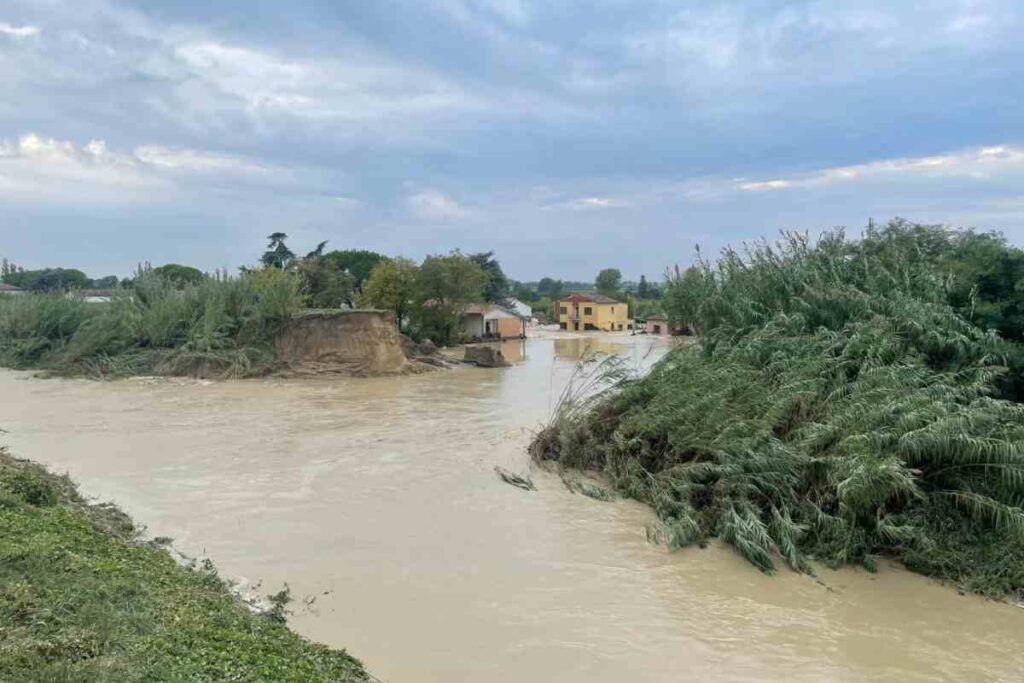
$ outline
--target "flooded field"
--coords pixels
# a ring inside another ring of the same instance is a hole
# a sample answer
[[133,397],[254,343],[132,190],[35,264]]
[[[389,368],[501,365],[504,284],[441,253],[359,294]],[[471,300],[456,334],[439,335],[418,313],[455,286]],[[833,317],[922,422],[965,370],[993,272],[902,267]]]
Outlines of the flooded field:
[[821,582],[786,571],[768,578],[722,546],[671,553],[644,540],[651,511],[632,502],[603,503],[568,493],[556,477],[534,472],[537,492],[524,492],[498,481],[493,466],[524,471],[530,431],[545,418],[578,357],[588,349],[621,351],[639,365],[665,350],[644,337],[605,337],[600,341],[546,337],[502,345],[515,366],[501,371],[467,368],[410,377],[313,381],[206,382],[139,380],[112,383],[31,379],[29,374],[0,370],[0,438],[17,454],[69,472],[87,493],[117,502],[155,535],[171,536],[182,552],[212,557],[222,573],[275,592],[287,581],[296,599],[291,625],[309,637],[349,649],[387,683],[447,681],[1019,681],[1024,670],[1024,609],[967,596],[886,564],[875,576],[855,569],[821,572]]

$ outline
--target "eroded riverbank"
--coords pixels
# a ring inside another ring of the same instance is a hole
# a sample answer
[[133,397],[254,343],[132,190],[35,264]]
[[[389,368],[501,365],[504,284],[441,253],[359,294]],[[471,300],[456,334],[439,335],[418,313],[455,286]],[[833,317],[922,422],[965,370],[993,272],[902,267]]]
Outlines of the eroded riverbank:
[[[299,604],[291,625],[312,639],[348,647],[386,681],[515,681],[1016,680],[1023,667],[1024,610],[971,597],[886,565],[876,576],[852,569],[820,575],[831,590],[790,571],[766,578],[725,548],[669,553],[645,542],[648,508],[625,501],[603,503],[568,493],[555,476],[535,472],[539,491],[526,493],[501,483],[492,473],[495,463],[516,472],[526,467],[529,430],[545,417],[586,340],[544,338],[506,344],[503,353],[518,365],[499,371],[468,368],[403,378],[228,382],[31,380],[27,374],[0,370],[1,436],[18,454],[70,473],[87,493],[115,500],[154,534],[174,537],[180,549],[211,556],[225,576],[243,577],[274,591],[286,580],[297,597],[316,597],[309,608]],[[650,339],[622,337],[604,343],[623,344],[634,359],[645,356]]]

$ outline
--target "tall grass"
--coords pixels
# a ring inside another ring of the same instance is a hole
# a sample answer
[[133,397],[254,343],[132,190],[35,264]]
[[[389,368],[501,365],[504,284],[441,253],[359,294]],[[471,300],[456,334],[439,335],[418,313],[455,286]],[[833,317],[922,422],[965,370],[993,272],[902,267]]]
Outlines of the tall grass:
[[231,277],[221,273],[185,288],[147,269],[138,272],[133,289],[118,292],[109,303],[87,303],[59,294],[38,294],[0,299],[0,362],[15,367],[40,367],[99,376],[157,372],[163,374],[208,374],[240,376],[255,373],[272,358],[272,338],[283,321],[302,308],[301,283],[296,276],[272,268]]
[[671,284],[668,297],[691,308],[682,312],[702,330],[701,346],[674,350],[644,378],[622,380],[580,412],[571,412],[540,436],[534,448],[535,457],[555,459],[567,466],[604,470],[621,492],[654,505],[673,546],[688,546],[719,536],[764,572],[781,562],[806,571],[810,557],[835,565],[852,562],[871,566],[878,555],[893,556],[918,569],[990,594],[1024,594],[1024,406],[991,397],[1001,369],[998,338],[967,323],[945,303],[944,279],[918,252],[900,224],[855,243],[836,231],[814,242],[802,235],[786,235],[778,245],[755,244],[744,254],[732,251]]

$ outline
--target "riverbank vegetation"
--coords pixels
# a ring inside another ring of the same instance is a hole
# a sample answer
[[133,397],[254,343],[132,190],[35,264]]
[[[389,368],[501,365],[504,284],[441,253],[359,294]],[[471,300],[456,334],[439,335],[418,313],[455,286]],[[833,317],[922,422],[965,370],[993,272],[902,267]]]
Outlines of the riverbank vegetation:
[[145,374],[242,376],[256,374],[273,360],[273,338],[282,323],[304,306],[301,280],[294,274],[275,269],[261,269],[234,276],[215,274],[195,283],[180,283],[147,269],[139,269],[131,288],[115,292],[109,303],[91,303],[58,292],[0,298],[0,363],[11,368],[40,368],[60,374],[112,377]]
[[266,614],[254,613],[209,566],[183,567],[157,544],[140,542],[129,518],[112,506],[87,504],[67,478],[55,476],[37,465],[16,459],[0,450],[0,680],[48,683],[64,681],[280,681],[342,683],[369,680],[360,663],[344,652],[309,642],[287,629],[280,607]]
[[26,270],[5,259],[0,262],[0,280],[24,291],[0,296],[0,365],[24,369],[42,369],[55,374],[110,378],[142,374],[229,377],[259,376],[274,369],[274,337],[291,316],[304,309],[375,308],[393,311],[400,330],[415,341],[446,346],[462,342],[461,314],[472,303],[508,304],[511,296],[526,301],[543,321],[550,313],[552,298],[571,290],[598,290],[627,302],[636,316],[662,313],[662,288],[641,277],[638,283],[624,281],[618,269],[603,268],[592,283],[544,279],[536,283],[517,283],[506,276],[493,251],[466,254],[458,250],[426,257],[420,262],[357,249],[327,251],[325,241],[303,256],[291,250],[286,233],[276,232],[270,235],[256,266],[242,266],[236,276],[225,271],[208,274],[186,264],[143,265],[129,278],[107,276],[94,281],[77,269],[53,268]]
[[142,374],[241,377],[264,374],[274,368],[274,336],[289,319],[303,309],[378,308],[394,311],[401,330],[416,341],[430,340],[442,346],[460,342],[460,316],[467,304],[488,301],[501,303],[509,296],[508,282],[492,252],[466,255],[458,251],[426,257],[421,264],[362,250],[325,251],[325,241],[304,256],[298,256],[287,246],[285,233],[273,233],[257,267],[243,267],[237,276],[221,272],[205,274],[189,266],[170,264],[158,267],[141,266],[131,278],[113,282],[112,289],[100,293],[110,301],[89,301],[77,291],[94,282],[78,270],[58,269],[27,271],[4,260],[3,281],[25,284],[26,294],[0,295],[0,365],[24,369],[43,369],[56,374],[111,378]]
[[852,562],[871,567],[878,556],[894,557],[913,569],[991,596],[1024,597],[1024,411],[1011,370],[1018,347],[998,335],[1013,330],[1020,291],[1013,274],[1021,254],[996,237],[900,223],[869,227],[859,242],[833,231],[815,239],[787,233],[778,244],[759,243],[742,252],[727,249],[716,263],[703,262],[669,280],[664,300],[673,322],[692,325],[701,332],[700,344],[674,349],[644,378],[623,378],[581,405],[570,396],[556,417],[531,445],[534,458],[606,473],[619,491],[654,506],[670,544],[679,548],[720,538],[765,572],[781,562],[805,572],[811,558],[834,566]]

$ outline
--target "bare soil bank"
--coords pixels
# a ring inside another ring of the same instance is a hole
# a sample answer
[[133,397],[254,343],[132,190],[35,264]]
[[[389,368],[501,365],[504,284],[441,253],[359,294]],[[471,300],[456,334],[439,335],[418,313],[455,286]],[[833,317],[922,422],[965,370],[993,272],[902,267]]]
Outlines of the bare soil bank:
[[419,373],[435,368],[437,364],[425,362],[419,358],[410,359],[403,348],[403,339],[398,331],[393,312],[373,310],[311,310],[296,316],[277,336],[275,346],[280,369],[274,374],[289,376],[339,375],[361,377]]

